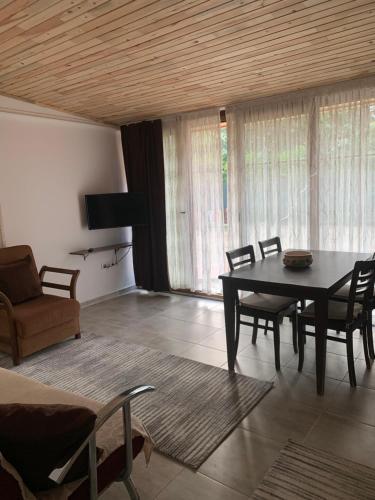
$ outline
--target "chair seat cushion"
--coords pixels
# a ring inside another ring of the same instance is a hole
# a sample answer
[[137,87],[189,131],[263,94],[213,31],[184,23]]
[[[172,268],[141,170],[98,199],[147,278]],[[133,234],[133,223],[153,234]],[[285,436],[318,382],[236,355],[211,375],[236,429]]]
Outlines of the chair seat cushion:
[[17,332],[20,337],[29,337],[37,334],[41,332],[72,320],[78,316],[80,307],[79,302],[73,299],[46,294],[29,301],[19,304],[14,307],[15,317]]
[[289,307],[297,302],[297,299],[293,298],[267,294],[252,294],[240,299],[240,305],[242,306],[267,312],[276,313],[280,312]]
[[[347,316],[348,303],[343,302],[329,301],[328,306],[328,320],[334,320],[345,321]],[[308,305],[300,315],[300,317],[305,318],[315,318],[315,303],[310,303],[312,304]],[[360,304],[356,303],[354,307],[353,316],[355,317],[362,312],[362,307]]]
[[[333,298],[344,300],[348,300],[350,291],[351,283],[349,282],[339,289],[333,296]],[[363,297],[360,295],[358,295],[356,300],[358,301],[362,301]],[[375,291],[374,293],[374,298],[375,296]]]

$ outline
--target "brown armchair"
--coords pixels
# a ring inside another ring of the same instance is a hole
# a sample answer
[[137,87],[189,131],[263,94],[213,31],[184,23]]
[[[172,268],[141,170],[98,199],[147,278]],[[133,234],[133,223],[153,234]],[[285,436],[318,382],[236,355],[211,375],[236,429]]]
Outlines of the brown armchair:
[[[7,273],[8,280],[12,278],[12,272],[14,272],[14,279],[22,282],[22,277],[27,275],[22,273],[22,268],[17,264],[26,262],[28,274],[34,282],[33,293],[29,299],[23,300],[18,296],[16,300],[6,294],[3,289],[0,293],[0,350],[11,355],[15,365],[20,364],[22,358],[67,338],[71,336],[80,337],[80,325],[79,321],[80,305],[76,298],[76,283],[80,271],[43,266],[38,274],[33,254],[31,249],[27,244],[0,249],[0,272]],[[71,275],[70,285],[58,284],[43,280],[46,272],[65,274]],[[42,292],[42,287],[53,288],[69,292],[70,298],[46,294]]]

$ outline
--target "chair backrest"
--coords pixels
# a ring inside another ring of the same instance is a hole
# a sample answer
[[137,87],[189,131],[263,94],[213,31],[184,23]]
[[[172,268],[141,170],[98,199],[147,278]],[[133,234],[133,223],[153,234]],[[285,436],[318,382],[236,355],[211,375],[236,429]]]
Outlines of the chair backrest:
[[361,302],[366,309],[373,297],[375,277],[375,260],[367,260],[365,261],[357,261],[355,265],[352,277],[348,300],[347,323],[351,323],[353,320],[354,307],[356,303]]
[[15,262],[23,259],[30,256],[32,269],[36,277],[39,277],[39,275],[31,247],[27,245],[18,245],[15,246],[0,248],[0,264],[7,264]]
[[[255,255],[253,245],[248,245],[232,251],[225,252],[226,254],[229,265],[231,272],[237,268],[247,264],[255,262]],[[235,260],[239,258],[241,260]]]
[[277,236],[266,240],[260,241],[258,242],[262,257],[262,259],[266,258],[266,256],[273,254],[282,252],[281,242],[279,236]]

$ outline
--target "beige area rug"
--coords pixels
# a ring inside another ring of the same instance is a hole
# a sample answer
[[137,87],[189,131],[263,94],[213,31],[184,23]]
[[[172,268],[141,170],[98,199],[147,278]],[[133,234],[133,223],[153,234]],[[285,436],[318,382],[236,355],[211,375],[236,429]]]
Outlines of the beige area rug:
[[[168,354],[143,346],[121,342],[118,338],[86,335],[79,340],[67,341],[26,358],[21,365],[11,369],[46,384],[77,393],[104,403],[127,388],[142,384],[152,384],[157,390],[142,396],[133,403],[132,412],[141,418],[147,427],[159,451],[193,468],[198,468],[234,428],[257,404],[271,388],[273,384],[237,374],[230,374],[226,370]],[[12,364],[7,356],[0,359],[0,366],[10,368]]]
[[283,449],[273,465],[252,497],[255,500],[303,500],[369,500],[375,498],[375,470],[360,464],[333,455],[329,453],[292,442],[289,442]]

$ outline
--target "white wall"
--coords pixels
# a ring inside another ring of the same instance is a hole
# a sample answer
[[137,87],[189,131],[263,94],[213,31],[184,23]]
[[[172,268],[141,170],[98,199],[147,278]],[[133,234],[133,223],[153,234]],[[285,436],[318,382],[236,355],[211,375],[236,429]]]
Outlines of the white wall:
[[125,190],[125,175],[121,149],[120,134],[117,129],[94,124],[71,121],[69,115],[0,96],[0,222],[2,229],[3,245],[31,244],[38,266],[44,265],[81,269],[81,274],[78,283],[78,300],[85,301],[106,295],[134,284],[131,252],[119,265],[107,270],[102,269],[102,264],[112,262],[112,252],[91,254],[85,262],[82,257],[69,255],[70,251],[131,240],[131,229],[117,229],[89,231],[86,224],[83,200],[83,194],[117,192]]

